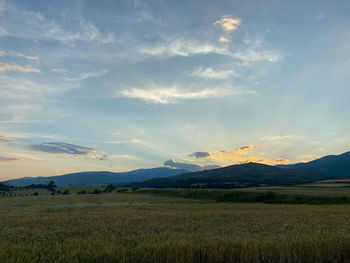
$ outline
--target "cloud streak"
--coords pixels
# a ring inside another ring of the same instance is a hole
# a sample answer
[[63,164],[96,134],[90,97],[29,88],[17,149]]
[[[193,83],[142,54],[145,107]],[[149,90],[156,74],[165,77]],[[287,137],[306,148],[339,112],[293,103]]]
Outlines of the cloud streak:
[[190,75],[195,77],[211,79],[215,79],[219,80],[220,79],[224,79],[228,78],[232,76],[237,77],[239,77],[239,75],[232,70],[227,70],[217,71],[210,67],[208,68],[199,67],[192,72],[191,71]]
[[40,69],[35,68],[30,65],[25,66],[19,65],[15,63],[6,63],[0,62],[0,73],[3,73],[9,71],[19,71],[25,73],[41,73]]
[[5,162],[16,161],[20,160],[20,159],[12,157],[10,157],[0,156],[0,162]]
[[192,100],[214,98],[222,97],[227,96],[238,95],[244,93],[255,93],[252,91],[246,91],[231,89],[216,88],[197,90],[190,90],[182,89],[175,85],[170,87],[157,87],[155,86],[149,89],[138,88],[134,88],[124,89],[117,93],[117,96],[123,97],[143,100],[150,103],[169,104],[175,104],[183,100]]
[[61,153],[77,155],[88,155],[88,154],[96,151],[95,149],[88,147],[70,144],[62,142],[43,142],[43,143],[31,146],[31,149],[38,151],[50,153]]

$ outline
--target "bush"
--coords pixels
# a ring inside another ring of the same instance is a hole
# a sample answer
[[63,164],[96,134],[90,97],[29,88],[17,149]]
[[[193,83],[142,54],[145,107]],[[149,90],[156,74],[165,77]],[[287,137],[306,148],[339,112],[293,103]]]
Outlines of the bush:
[[91,194],[101,194],[102,192],[102,191],[96,188]]
[[111,192],[116,189],[116,186],[113,184],[108,184],[110,185],[106,186],[105,190],[108,192]]
[[87,191],[85,190],[81,190],[83,191],[79,191],[78,194],[87,194]]
[[69,195],[69,191],[67,190],[66,189],[63,193],[63,195]]

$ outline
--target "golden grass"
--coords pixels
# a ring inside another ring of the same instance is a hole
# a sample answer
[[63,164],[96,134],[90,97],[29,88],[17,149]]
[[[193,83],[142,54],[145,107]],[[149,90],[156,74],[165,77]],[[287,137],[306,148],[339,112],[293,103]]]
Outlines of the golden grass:
[[350,262],[350,205],[286,205],[214,203],[133,193],[113,193],[98,195],[40,196],[8,198],[0,198],[0,262]]

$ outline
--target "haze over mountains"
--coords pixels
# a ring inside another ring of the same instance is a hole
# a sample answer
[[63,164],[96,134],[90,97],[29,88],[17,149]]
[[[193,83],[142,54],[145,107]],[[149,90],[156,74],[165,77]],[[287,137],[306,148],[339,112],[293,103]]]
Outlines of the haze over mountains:
[[305,163],[300,163],[289,165],[285,165],[271,166],[262,164],[252,163],[228,166],[221,168],[216,168],[219,166],[209,166],[201,167],[197,165],[182,163],[178,163],[172,160],[168,160],[163,164],[170,167],[162,167],[147,169],[140,169],[128,172],[116,173],[104,171],[98,172],[87,172],[73,173],[59,176],[47,177],[22,178],[7,181],[8,184],[16,186],[26,186],[32,184],[45,184],[52,179],[58,186],[100,184],[124,184],[135,183],[134,185],[145,187],[189,187],[232,188],[265,185],[279,185],[303,183],[331,178],[341,178],[350,176],[350,151],[339,155],[330,155]]

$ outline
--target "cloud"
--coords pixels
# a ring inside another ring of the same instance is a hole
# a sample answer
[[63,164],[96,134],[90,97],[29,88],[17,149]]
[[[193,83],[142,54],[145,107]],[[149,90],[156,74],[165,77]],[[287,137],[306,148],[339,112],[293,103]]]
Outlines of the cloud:
[[210,153],[208,152],[195,152],[191,154],[189,154],[189,156],[197,158],[205,158],[210,156]]
[[175,169],[184,169],[192,172],[197,171],[203,170],[202,169],[202,167],[194,164],[185,163],[177,162],[172,159],[170,159],[164,162],[164,166],[166,166]]
[[50,153],[62,153],[76,155],[87,155],[96,151],[95,149],[88,147],[80,146],[66,143],[62,142],[43,142],[43,143],[31,146],[31,149],[38,151]]
[[202,78],[215,79],[224,79],[228,78],[232,76],[238,77],[239,75],[232,70],[215,71],[215,70],[210,67],[208,68],[206,68],[200,67],[196,69],[189,75]]
[[123,141],[109,141],[106,143],[115,144],[126,144],[135,143],[139,143],[143,142],[139,139],[136,138],[134,139]]
[[115,132],[114,130],[113,135],[117,136],[121,134],[120,132],[116,131]]
[[223,36],[219,36],[221,37],[217,40],[221,43],[228,43],[231,41],[229,39]]
[[230,89],[209,88],[200,90],[187,90],[179,88],[176,85],[168,87],[158,87],[153,85],[153,87],[148,89],[138,88],[134,88],[124,89],[117,93],[117,97],[118,96],[129,98],[139,99],[143,100],[147,102],[165,104],[173,104],[177,103],[182,100],[191,100],[211,98],[215,98],[227,96],[236,95],[244,93],[255,93],[252,91],[246,91]]
[[209,53],[224,54],[229,53],[224,48],[218,47],[208,43],[204,43],[196,40],[186,40],[183,38],[179,38],[175,40],[171,39],[167,40],[163,43],[150,46],[146,46],[139,48],[138,52],[153,56],[166,57],[181,56],[185,57],[200,54],[204,55]]
[[216,21],[214,24],[215,25],[220,25],[223,29],[223,30],[228,32],[233,31],[234,31],[237,29],[241,22],[241,19],[237,17],[233,17],[230,15],[224,15],[221,19]]
[[186,124],[184,127],[185,129],[189,130],[193,130],[196,128],[194,126],[190,124]]
[[236,51],[233,56],[243,62],[243,65],[246,65],[257,62],[261,62],[265,61],[270,62],[276,62],[280,60],[283,56],[282,54],[274,51],[268,50],[259,50],[252,48],[248,48]]
[[34,72],[35,73],[41,73],[41,71],[39,69],[35,68],[30,65],[25,66],[19,65],[15,63],[6,63],[0,62],[0,73],[2,73],[8,71],[18,71],[26,73]]
[[84,80],[88,78],[92,78],[99,77],[104,75],[109,71],[107,70],[101,70],[103,71],[94,72],[82,73],[80,74],[76,77],[71,78],[65,77],[62,79],[69,81],[79,81]]
[[[66,44],[70,44],[79,41],[94,42],[103,44],[112,42],[116,39],[111,33],[101,33],[94,24],[86,20],[78,13],[70,17],[70,20],[62,19],[61,23],[51,19],[48,19],[39,12],[34,12],[19,8],[20,7],[14,5],[9,2],[2,2],[0,8],[1,13],[4,18],[4,23],[2,23],[0,30],[0,35],[8,35],[22,38],[33,39],[33,38],[41,40],[55,40]],[[26,20],[26,24],[22,22]]]
[[21,57],[29,60],[40,61],[40,57],[36,56],[31,56],[25,55],[21,53],[11,51],[7,52],[3,51],[0,51],[0,56],[8,55],[10,56]]
[[286,139],[290,139],[294,137],[291,135],[284,135],[282,136],[266,136],[262,137],[262,140],[275,141],[284,140]]
[[0,135],[0,143],[3,142],[8,142],[9,140],[9,138],[5,136]]
[[60,73],[66,73],[70,72],[66,69],[60,68],[55,68],[50,70],[53,72]]
[[248,153],[246,152],[250,149],[255,148],[255,145],[248,145],[244,146],[237,148],[234,150],[234,154],[239,155],[244,155]]
[[0,162],[16,161],[20,160],[21,159],[10,157],[0,156]]

